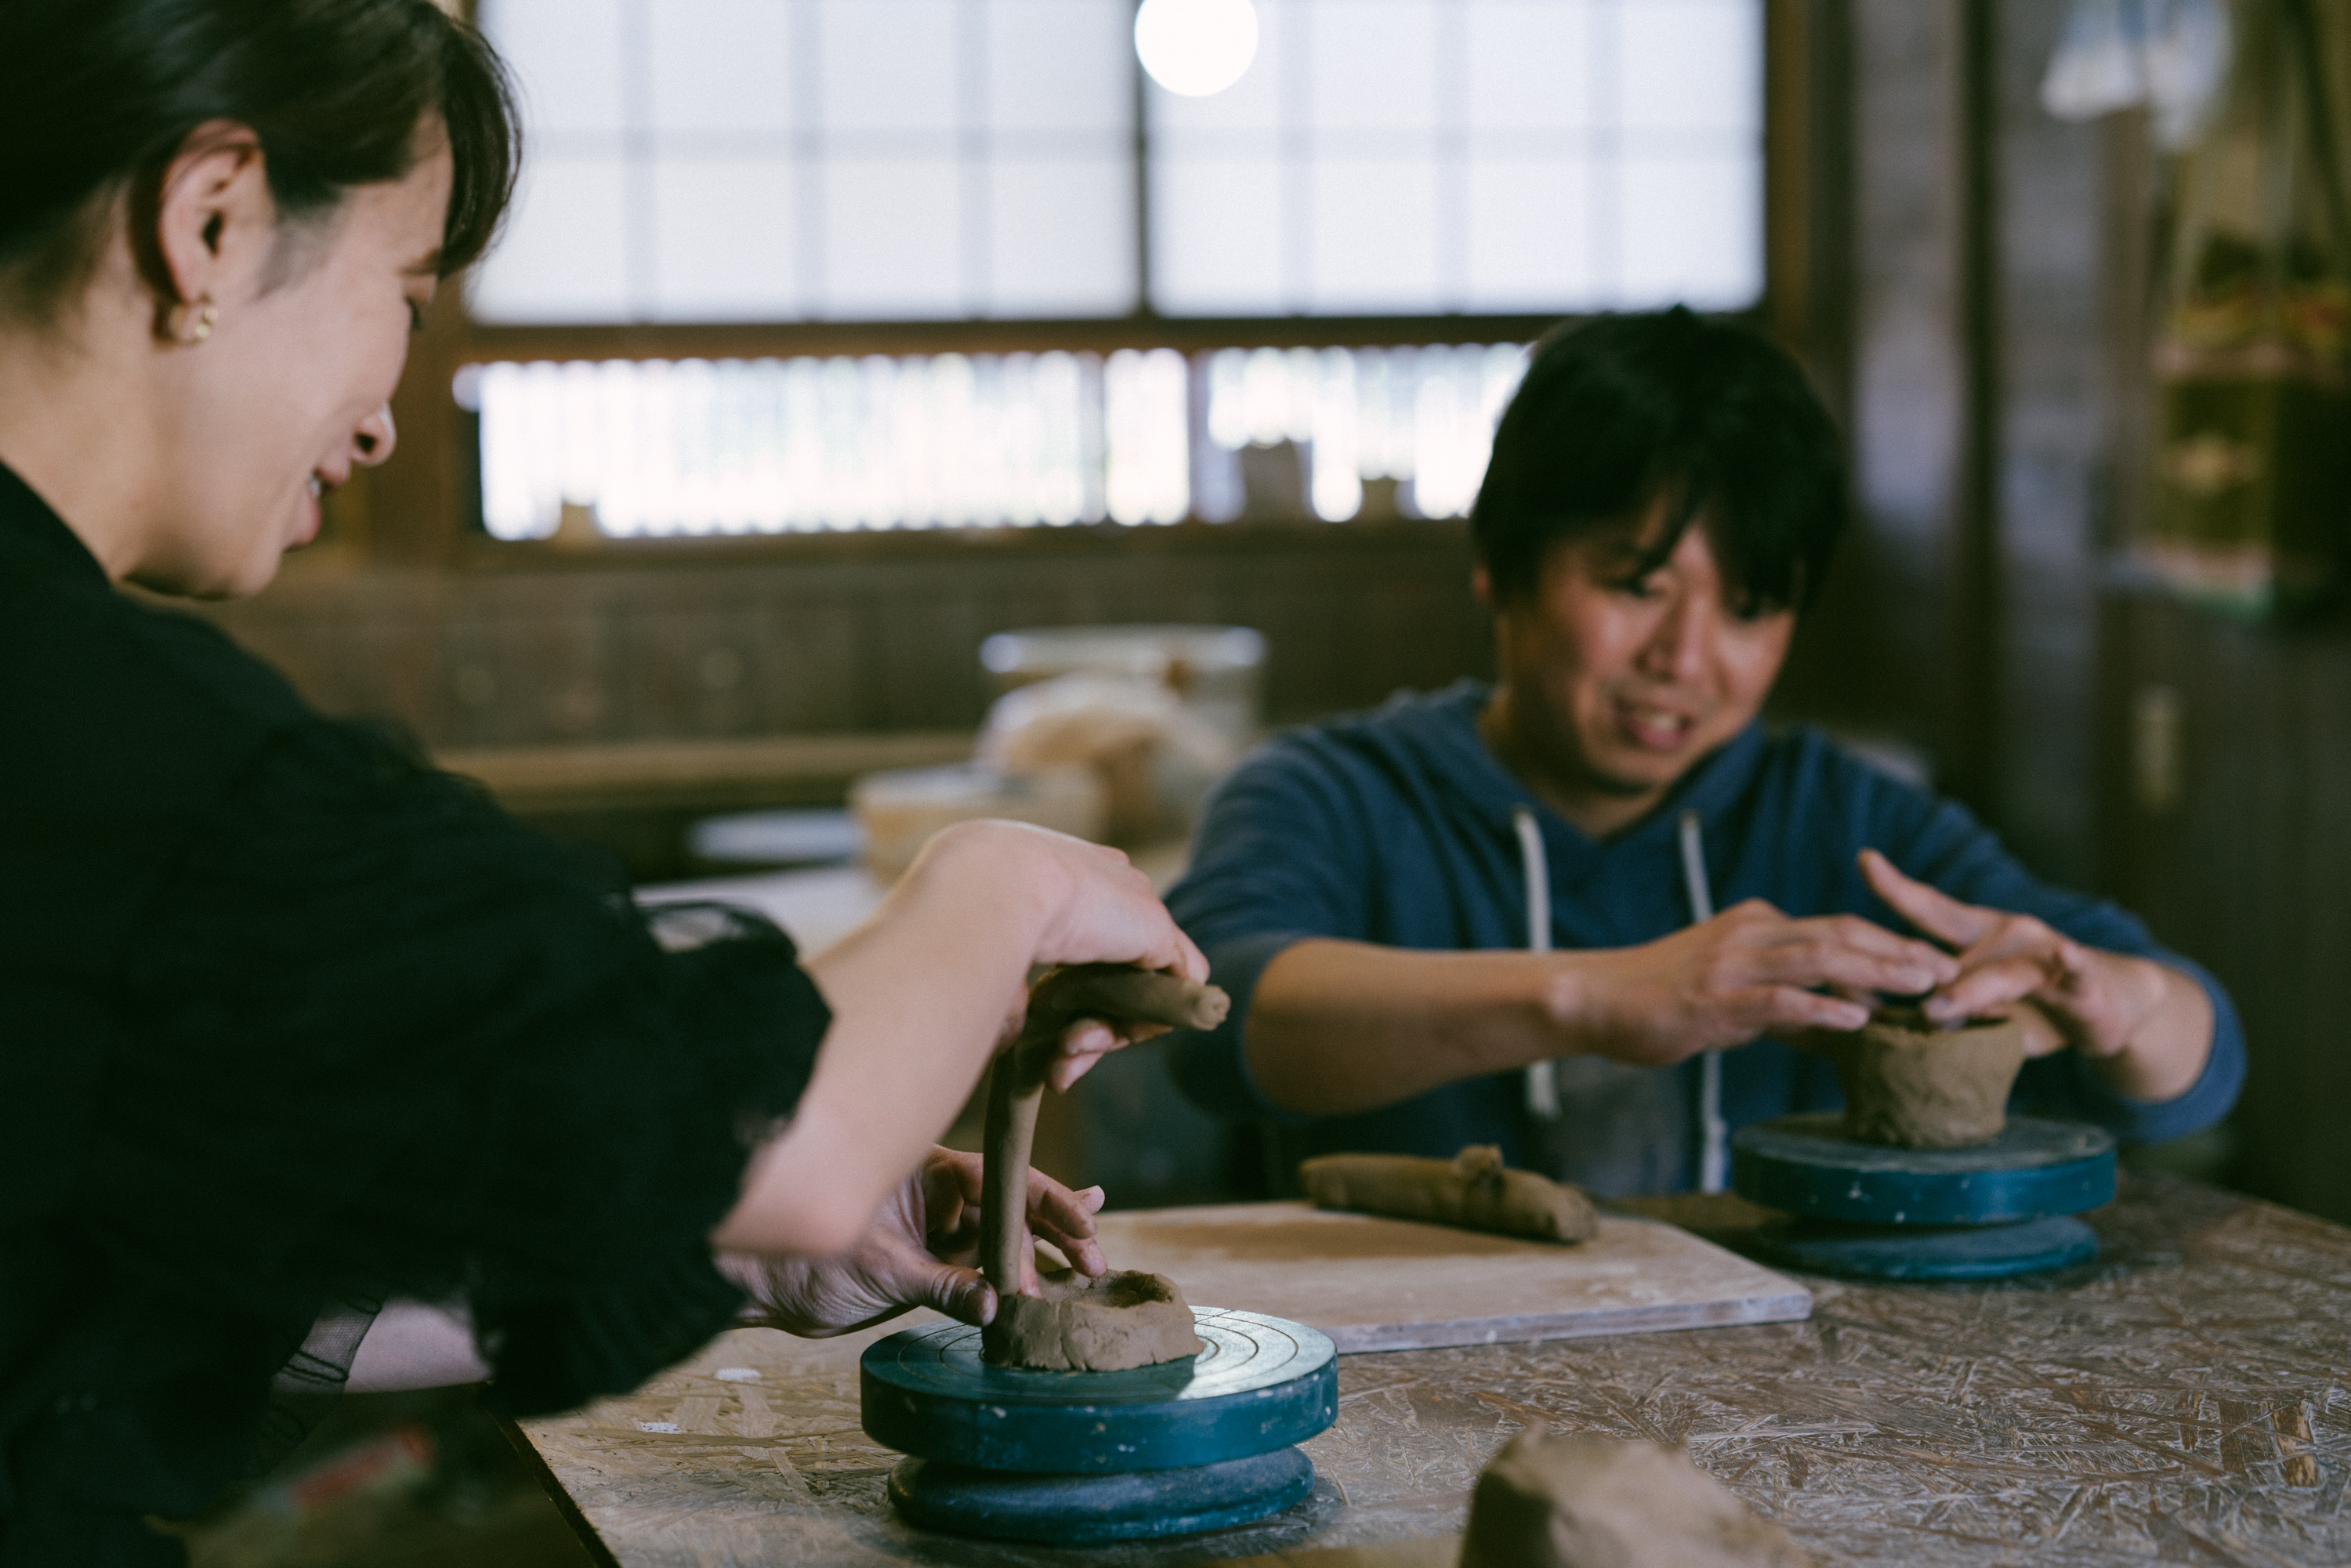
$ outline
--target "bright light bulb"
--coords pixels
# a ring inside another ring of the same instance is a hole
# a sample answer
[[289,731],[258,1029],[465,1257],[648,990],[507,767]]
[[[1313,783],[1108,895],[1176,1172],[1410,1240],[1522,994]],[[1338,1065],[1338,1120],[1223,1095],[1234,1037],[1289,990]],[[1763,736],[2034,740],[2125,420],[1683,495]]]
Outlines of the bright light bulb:
[[1259,21],[1252,0],[1145,0],[1136,14],[1134,32],[1137,53],[1148,74],[1165,89],[1180,95],[1204,97],[1220,92],[1239,79],[1255,57],[1259,37]]

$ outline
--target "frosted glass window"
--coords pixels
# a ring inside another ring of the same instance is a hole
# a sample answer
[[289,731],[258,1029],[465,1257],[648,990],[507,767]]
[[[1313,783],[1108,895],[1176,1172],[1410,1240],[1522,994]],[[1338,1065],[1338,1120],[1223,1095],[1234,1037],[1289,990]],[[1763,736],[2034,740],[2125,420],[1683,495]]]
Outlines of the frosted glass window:
[[[1750,0],[1257,0],[1269,44],[1223,105],[1149,89],[1154,304],[1169,315],[1573,312],[1681,301],[1713,309],[1749,307],[1761,296],[1761,3]],[[1275,164],[1278,211],[1267,214],[1259,186],[1218,177],[1249,157]],[[1244,247],[1232,231],[1270,221],[1280,237]]]
[[1172,160],[1155,166],[1151,189],[1155,236],[1165,226],[1180,226],[1188,237],[1182,245],[1154,244],[1153,293],[1161,308],[1177,313],[1238,316],[1288,308],[1293,297],[1301,303],[1308,297],[1301,266],[1291,289],[1279,291],[1269,307],[1266,278],[1280,278],[1285,271],[1284,168],[1273,157]]
[[1617,259],[1618,289],[1626,305],[1636,307],[1686,302],[1698,308],[1729,308],[1750,303],[1755,292],[1753,270],[1746,258],[1761,249],[1761,195],[1745,166],[1728,159],[1626,158],[1621,172],[1625,183],[1622,252]]
[[630,296],[628,258],[620,239],[626,234],[625,164],[617,158],[559,159],[544,156],[527,164],[496,256],[497,265],[480,267],[469,277],[469,305],[477,318],[520,322],[601,321],[624,319]]
[[1569,313],[1680,300],[1708,308],[1743,308],[1761,296],[1762,0],[1259,0],[1259,53],[1238,82],[1210,98],[1181,98],[1142,81],[1132,47],[1133,0],[481,0],[482,24],[512,61],[526,101],[531,164],[509,239],[477,269],[472,307],[487,322],[943,319],[1326,314]]
[[[663,0],[648,8],[649,123],[657,133],[706,131],[789,134],[800,110],[793,69],[793,8],[771,0]],[[725,49],[708,47],[711,38],[727,39]]]
[[470,298],[475,317],[488,322],[625,322],[1124,316],[1139,306],[1131,0],[481,0],[481,25],[508,58],[522,87],[529,171],[509,237],[475,272]]
[[516,74],[528,120],[543,133],[559,137],[569,132],[616,132],[628,122],[628,103],[622,67],[625,50],[626,0],[566,0],[562,5],[526,0],[483,0],[479,15]]
[[1313,172],[1311,295],[1318,308],[1346,314],[1413,313],[1439,294],[1437,195],[1439,173],[1434,162],[1354,161],[1335,159],[1319,160]]
[[1092,0],[994,0],[986,18],[987,122],[998,134],[1037,131],[1084,135],[1092,146],[1112,138],[1120,145],[1102,149],[1131,157],[1134,80],[1126,61],[1132,47],[1129,8]]
[[942,151],[950,151],[961,105],[957,5],[955,0],[821,0],[818,22],[823,126],[828,131],[893,133],[892,140],[930,132]]
[[845,159],[831,160],[826,171],[825,296],[840,313],[850,317],[924,319],[964,315],[959,188],[953,162],[922,159]]
[[1437,0],[1307,0],[1304,53],[1311,87],[1311,125],[1318,137],[1382,128],[1427,133],[1438,124],[1439,62]]
[[1467,208],[1467,302],[1472,310],[1498,313],[1539,313],[1562,292],[1586,298],[1597,291],[1590,226],[1583,218],[1592,208],[1587,165],[1582,159],[1518,160],[1493,158],[1478,160],[1469,170]]
[[1593,16],[1591,6],[1555,0],[1486,0],[1470,7],[1466,17],[1467,117],[1473,137],[1482,131],[1586,132],[1593,123]]
[[1136,303],[1136,246],[1133,224],[1107,225],[1086,221],[1086,214],[1105,211],[1134,211],[1132,159],[1114,157],[1046,161],[998,160],[992,166],[987,204],[993,264],[987,289],[996,314],[1011,318],[1126,314]]
[[795,169],[788,160],[756,160],[701,162],[668,159],[653,169],[653,271],[667,316],[674,319],[753,320],[799,314],[800,283],[797,242]]
[[1757,7],[1736,0],[1642,0],[1619,6],[1614,22],[1619,37],[1622,123],[1628,137],[1701,133],[1733,139],[1760,125],[1761,110],[1761,16]]

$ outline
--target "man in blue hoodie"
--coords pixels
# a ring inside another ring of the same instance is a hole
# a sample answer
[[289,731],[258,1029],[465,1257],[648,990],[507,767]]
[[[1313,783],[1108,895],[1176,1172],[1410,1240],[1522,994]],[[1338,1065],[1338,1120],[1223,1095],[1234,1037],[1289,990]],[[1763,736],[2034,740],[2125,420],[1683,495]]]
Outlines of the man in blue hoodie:
[[1496,617],[1499,676],[1285,735],[1248,759],[1208,805],[1189,873],[1167,901],[1235,1001],[1224,1027],[1178,1042],[1178,1082],[1210,1110],[1271,1122],[1285,1155],[1368,1149],[1447,1155],[1474,1142],[1606,1195],[1720,1187],[1729,1132],[1755,1120],[1840,1103],[1829,1061],[1781,1042],[1861,1026],[1880,997],[1917,997],[1933,1022],[2012,1012],[2031,1042],[2019,1103],[2152,1142],[2209,1126],[2232,1104],[2244,1071],[2241,1036],[2226,993],[2116,906],[2041,883],[1962,809],[1876,771],[1811,729],[1768,733],[1757,718],[1844,524],[1845,484],[1834,429],[1793,361],[1754,331],[1680,311],[1601,319],[1545,340],[1501,422],[1473,517],[1477,591]]

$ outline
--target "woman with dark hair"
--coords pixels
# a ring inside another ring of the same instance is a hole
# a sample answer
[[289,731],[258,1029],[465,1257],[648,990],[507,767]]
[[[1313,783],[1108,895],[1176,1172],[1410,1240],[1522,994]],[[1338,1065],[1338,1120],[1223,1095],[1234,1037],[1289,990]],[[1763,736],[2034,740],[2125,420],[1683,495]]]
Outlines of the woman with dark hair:
[[[197,622],[141,608],[116,583],[198,598],[254,592],[318,527],[319,496],[393,451],[389,407],[411,329],[440,283],[484,249],[511,188],[517,143],[501,67],[477,36],[427,0],[10,0],[0,11],[0,1564],[176,1562],[180,1548],[144,1520],[192,1514],[281,1441],[308,1398],[354,1382],[401,1386],[489,1375],[507,1409],[544,1412],[632,1385],[751,1310],[778,1327],[834,1333],[919,1302],[983,1322],[994,1298],[948,1251],[974,1232],[975,1164],[932,1146],[1021,1007],[1032,966],[1108,960],[1204,974],[1205,961],[1116,853],[1012,824],[973,824],[938,837],[867,925],[801,967],[789,940],[756,918],[709,907],[645,916],[481,798],[366,729],[316,716],[279,679]],[[1099,1272],[1087,1196],[1037,1178],[1029,1222]],[[1121,1035],[1090,1023],[1070,1032],[1061,1087]]]

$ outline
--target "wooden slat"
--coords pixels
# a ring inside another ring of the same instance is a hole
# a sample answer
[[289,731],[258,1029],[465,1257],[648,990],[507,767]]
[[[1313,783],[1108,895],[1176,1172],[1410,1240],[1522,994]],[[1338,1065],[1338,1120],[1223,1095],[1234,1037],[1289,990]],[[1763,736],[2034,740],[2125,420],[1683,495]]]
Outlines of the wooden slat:
[[643,741],[577,746],[473,749],[445,752],[435,758],[440,767],[483,782],[508,809],[522,811],[591,808],[610,810],[688,804],[716,808],[733,798],[755,797],[777,787],[849,779],[879,769],[949,764],[970,757],[974,738],[968,732],[950,730],[693,741]]

